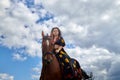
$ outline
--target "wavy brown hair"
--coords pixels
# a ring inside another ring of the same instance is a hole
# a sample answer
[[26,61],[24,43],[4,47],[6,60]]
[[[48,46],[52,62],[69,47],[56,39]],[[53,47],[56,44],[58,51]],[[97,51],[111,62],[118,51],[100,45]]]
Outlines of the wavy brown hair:
[[57,29],[59,33],[58,36],[61,37],[62,36],[61,33],[60,29],[58,27],[54,27],[53,29],[52,27],[51,34],[49,34],[53,37],[54,37],[53,34],[52,34],[54,29]]

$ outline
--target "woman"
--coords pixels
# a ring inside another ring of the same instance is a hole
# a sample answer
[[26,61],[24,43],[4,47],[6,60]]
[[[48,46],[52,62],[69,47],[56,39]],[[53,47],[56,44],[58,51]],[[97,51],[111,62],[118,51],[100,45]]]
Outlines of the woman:
[[[67,80],[69,80],[73,78],[74,74],[73,69],[72,71],[72,66],[71,68],[69,61],[70,63],[70,57],[69,56],[65,51],[63,47],[65,46],[65,42],[61,34],[61,32],[59,28],[58,27],[54,27],[53,29],[52,27],[51,33],[52,41],[53,39],[52,44],[54,45],[53,54],[54,52],[56,56],[60,64],[60,65],[63,69],[64,78]],[[90,75],[89,77],[83,69],[81,69],[82,74],[85,79],[87,79],[91,77]]]
[[54,52],[60,64],[60,65],[63,69],[64,77],[67,79],[69,79],[73,77],[73,72],[71,67],[69,63],[70,59],[70,58],[66,52],[65,51],[63,47],[65,46],[65,42],[62,36],[61,37],[61,32],[59,28],[57,27],[53,27],[55,28],[52,28],[51,32],[51,36],[53,41],[51,42],[54,44],[54,48],[53,52]]

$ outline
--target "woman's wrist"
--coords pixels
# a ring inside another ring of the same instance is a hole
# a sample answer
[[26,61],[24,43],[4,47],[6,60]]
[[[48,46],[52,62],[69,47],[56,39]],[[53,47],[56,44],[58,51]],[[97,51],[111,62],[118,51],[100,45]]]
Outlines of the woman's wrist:
[[55,51],[56,53],[60,53],[58,52],[61,50],[57,49]]
[[57,50],[60,51],[59,47]]

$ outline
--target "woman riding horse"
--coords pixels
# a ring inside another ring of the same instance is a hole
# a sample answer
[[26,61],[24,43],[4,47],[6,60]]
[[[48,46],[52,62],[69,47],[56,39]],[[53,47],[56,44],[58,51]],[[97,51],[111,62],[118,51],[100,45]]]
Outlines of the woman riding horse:
[[[52,43],[54,46],[53,52],[54,52],[60,64],[60,66],[64,67],[63,68],[63,71],[64,77],[66,80],[70,80],[71,79],[75,76],[74,71],[72,68],[71,64],[70,63],[71,58],[70,57],[65,51],[63,47],[65,46],[65,42],[61,34],[61,32],[59,28],[58,27],[54,27],[53,29],[52,27],[51,33],[52,41],[53,39]],[[78,68],[79,74],[79,76],[81,77],[84,76],[80,73],[83,73],[86,79],[90,78],[89,77],[82,69],[81,70],[78,62],[78,64],[79,68],[78,66],[79,70]]]
[[[42,46],[43,60],[42,58],[43,62],[43,66],[42,69],[41,76],[40,80],[81,80],[82,76],[83,77],[86,79],[90,78],[89,77],[80,67],[79,63],[74,59],[74,60],[70,58],[70,57],[65,51],[63,47],[65,46],[65,42],[62,36],[61,37],[61,32],[59,28],[57,27],[53,27],[55,28],[52,28],[50,36],[44,36],[44,34],[42,34],[43,38],[42,42]],[[76,79],[75,76],[75,70],[77,72]],[[47,63],[47,64],[50,63],[52,64],[49,64],[49,68],[48,65],[44,65]],[[57,72],[58,75],[57,75],[57,77],[55,72]],[[55,79],[56,76],[57,79]],[[73,62],[72,64],[70,63]],[[56,59],[57,57],[57,61]],[[54,71],[55,69],[56,71]],[[59,78],[58,76],[59,75]]]
[[59,28],[57,27],[53,27],[55,28],[52,28],[51,32],[51,36],[53,41],[52,42],[54,46],[53,52],[54,52],[57,58],[60,63],[60,66],[64,67],[63,68],[64,77],[67,79],[71,79],[73,76],[72,72],[73,74],[72,69],[69,62],[70,62],[70,58],[68,54],[67,54],[63,48],[65,46],[65,42],[62,36],[61,37],[61,32]]
[[50,42],[52,42],[50,36],[46,35],[48,36],[44,35],[44,32],[42,32],[42,69],[41,73],[40,80],[64,80],[62,74],[59,64],[59,63],[55,55],[54,53],[53,55],[53,44]]

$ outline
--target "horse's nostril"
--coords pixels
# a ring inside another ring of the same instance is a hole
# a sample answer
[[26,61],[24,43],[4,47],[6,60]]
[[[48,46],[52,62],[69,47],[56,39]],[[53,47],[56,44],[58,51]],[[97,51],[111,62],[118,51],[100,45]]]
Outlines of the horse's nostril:
[[50,64],[50,61],[47,61],[47,64]]
[[50,64],[52,61],[53,60],[47,60],[47,64]]

